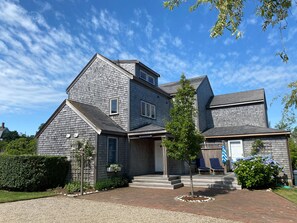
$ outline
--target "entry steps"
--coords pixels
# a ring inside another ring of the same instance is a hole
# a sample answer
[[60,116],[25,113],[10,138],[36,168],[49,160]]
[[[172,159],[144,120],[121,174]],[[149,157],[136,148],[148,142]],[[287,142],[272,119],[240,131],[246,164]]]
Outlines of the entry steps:
[[138,176],[134,176],[134,178],[132,181],[132,183],[129,183],[129,187],[146,188],[166,189],[176,189],[182,187],[183,187],[183,183],[181,181],[180,176],[175,176],[177,175],[166,177],[162,175],[157,175],[151,174],[153,175],[146,175]]
[[[193,175],[193,185],[194,187],[211,188],[218,189],[237,190],[241,190],[241,185],[238,185],[238,183],[237,179],[233,173],[228,173],[224,175]],[[181,180],[185,187],[186,186],[190,186],[190,179],[189,175],[183,175],[185,176],[181,176]]]

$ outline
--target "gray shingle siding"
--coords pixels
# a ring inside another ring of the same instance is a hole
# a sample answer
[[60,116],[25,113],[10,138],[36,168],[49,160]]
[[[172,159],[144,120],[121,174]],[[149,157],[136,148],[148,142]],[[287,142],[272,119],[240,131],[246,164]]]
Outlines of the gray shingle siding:
[[136,65],[134,62],[128,63],[120,63],[116,62],[117,64],[129,72],[134,75],[136,75],[136,70],[135,72],[136,68],[135,69]]
[[265,127],[267,127],[265,106],[264,103],[259,103],[257,104],[244,105],[228,107],[220,108],[215,108],[211,109],[211,119],[213,119],[209,121],[209,124],[213,124],[213,126],[209,125],[207,128],[216,127],[236,126],[251,125]]
[[[38,154],[43,155],[56,155],[67,156],[69,160],[71,156],[71,147],[76,141],[80,140],[85,139],[89,140],[91,144],[95,147],[96,137],[97,133],[86,123],[75,113],[74,113],[66,104],[40,135],[38,139]],[[94,183],[94,171],[92,171],[90,178],[91,179],[90,183]],[[79,138],[74,138],[75,133],[79,134]],[[66,138],[66,134],[70,134],[71,136],[70,138]],[[94,162],[92,162],[92,166],[94,166]]]
[[[170,102],[169,98],[135,81],[131,80],[130,91],[131,89],[130,98],[130,130],[138,128],[148,124],[155,124],[160,126],[164,126],[164,121],[168,119],[169,117]],[[153,119],[141,116],[141,102],[142,100],[156,106],[156,119]]]
[[152,140],[144,139],[140,139],[138,140],[131,140],[130,142],[129,157],[129,175],[133,176],[138,175],[153,173],[155,172],[154,150],[154,141]]
[[68,99],[83,103],[92,105],[97,107],[108,116],[110,107],[109,108],[110,99],[118,98],[119,108],[119,114],[110,116],[117,124],[127,131],[129,127],[128,125],[129,121],[128,101],[129,99],[129,84],[130,78],[124,75],[117,69],[116,69],[97,57],[96,59],[85,72],[70,89],[68,93]]
[[106,168],[107,170],[106,165],[108,164],[107,155],[108,151],[107,144],[108,137],[113,137],[118,139],[118,163],[122,165],[122,169],[121,173],[127,173],[128,157],[128,142],[126,137],[122,137],[110,135],[103,134],[98,136],[97,145],[98,145],[97,160],[97,180],[108,178],[106,177],[113,174],[114,173],[107,173]]
[[[234,138],[231,138],[225,139],[225,144],[228,149],[228,141],[231,140],[242,140],[243,146],[244,157],[249,156],[251,155],[251,151],[253,142],[257,139],[259,139],[263,141],[265,148],[264,152],[259,154],[266,155],[271,155],[273,159],[279,163],[284,169],[284,173],[288,176],[288,180],[291,181],[292,179],[292,172],[291,167],[289,161],[288,147],[287,142],[287,138],[284,136],[277,136],[263,137],[259,136],[259,137]],[[208,140],[208,142],[213,143],[222,143],[223,138],[220,139]]]
[[267,155],[271,154],[273,159],[278,162],[279,162],[282,167],[284,168],[284,172],[287,174],[289,179],[293,179],[290,177],[292,176],[291,167],[289,162],[289,158],[287,142],[287,138],[285,137],[279,136],[281,137],[274,137],[256,138],[252,138],[244,139],[243,142],[243,147],[246,155],[249,155],[251,152],[253,142],[257,139],[259,139],[263,141],[265,148],[264,153],[262,154]]

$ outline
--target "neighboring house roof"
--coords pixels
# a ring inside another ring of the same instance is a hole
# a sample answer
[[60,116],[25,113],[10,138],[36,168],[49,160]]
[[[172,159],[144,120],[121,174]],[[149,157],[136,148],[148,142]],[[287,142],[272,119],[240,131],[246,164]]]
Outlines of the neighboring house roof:
[[210,108],[224,107],[229,106],[245,104],[249,104],[253,103],[264,102],[265,100],[265,94],[264,89],[259,89],[255,90],[248,91],[242,92],[240,92],[228,94],[218,95],[213,97],[209,105]]
[[203,132],[203,136],[204,135],[206,139],[215,138],[226,138],[239,137],[260,136],[284,135],[290,135],[290,133],[291,132],[282,130],[263,127],[248,125],[244,125],[246,126],[239,126],[219,127],[215,127],[207,130]]
[[9,130],[5,127],[4,128],[0,127],[0,138],[2,138],[3,133]]
[[[171,95],[173,95],[177,93],[178,88],[180,88],[180,83],[179,81],[177,82],[173,82],[165,84],[160,85],[159,87],[164,91]],[[194,78],[188,79],[190,82],[192,87],[196,90],[202,82],[206,77],[207,76],[199,76]]]
[[126,135],[126,131],[124,130],[113,121],[110,117],[105,114],[98,108],[97,107],[81,103],[70,100],[64,100],[63,102],[54,113],[47,121],[37,133],[35,137],[39,137],[41,134],[51,122],[58,114],[63,108],[66,104],[91,127],[99,134],[101,134],[101,132],[108,133],[118,134],[122,135]]
[[135,136],[150,135],[162,134],[166,134],[167,133],[164,127],[157,125],[153,124],[149,124],[144,126],[143,126],[139,128],[133,130],[128,133],[128,136],[131,137]]

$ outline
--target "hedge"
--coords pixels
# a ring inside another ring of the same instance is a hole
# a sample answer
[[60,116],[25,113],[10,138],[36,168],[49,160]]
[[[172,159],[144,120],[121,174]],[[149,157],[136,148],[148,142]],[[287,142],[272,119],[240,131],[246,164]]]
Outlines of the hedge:
[[36,156],[38,155],[30,156],[28,155],[24,156],[0,155],[0,189],[3,189],[15,191],[40,191],[59,186],[64,186],[66,178],[69,168],[69,161],[67,161],[66,157],[54,156]]

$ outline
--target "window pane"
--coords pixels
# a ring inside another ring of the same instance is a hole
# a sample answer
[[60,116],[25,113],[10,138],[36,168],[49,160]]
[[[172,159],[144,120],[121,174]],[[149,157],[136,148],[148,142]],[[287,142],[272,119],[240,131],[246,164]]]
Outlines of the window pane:
[[146,114],[145,115],[149,117],[150,117],[150,104],[147,104],[146,102]]
[[153,105],[151,105],[151,117],[154,118],[155,118],[155,106]]
[[111,164],[113,163],[117,163],[117,139],[115,138],[109,138],[108,141],[108,163]]
[[144,115],[145,115],[145,105],[147,105],[143,102],[141,102],[141,114]]
[[155,81],[153,77],[149,75],[148,76],[148,82],[154,85],[155,84],[154,81]]
[[141,78],[145,80],[146,80],[146,73],[142,71],[140,71],[140,78]]
[[118,109],[117,104],[118,106],[117,99],[112,99],[110,103],[111,103],[110,107],[111,106],[110,110],[111,109],[110,113],[113,114],[114,114],[118,113]]

